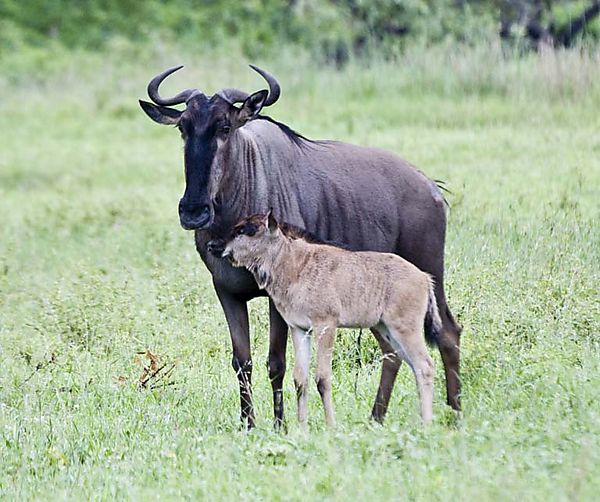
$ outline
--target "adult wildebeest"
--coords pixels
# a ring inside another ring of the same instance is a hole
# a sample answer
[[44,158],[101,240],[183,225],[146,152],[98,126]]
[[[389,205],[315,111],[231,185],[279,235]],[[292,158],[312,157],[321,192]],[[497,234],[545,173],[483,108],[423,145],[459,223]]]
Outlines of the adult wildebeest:
[[[267,82],[270,89],[251,94],[235,89],[224,89],[208,97],[197,89],[186,90],[171,98],[162,98],[158,91],[161,81],[182,67],[171,68],[153,78],[148,85],[148,95],[155,104],[139,101],[142,108],[156,123],[177,125],[184,140],[185,192],[179,203],[180,223],[184,229],[195,230],[196,249],[212,275],[214,286],[227,320],[233,345],[233,366],[240,383],[241,417],[250,427],[255,423],[251,395],[251,361],[247,301],[264,294],[248,271],[235,268],[208,252],[209,241],[222,238],[227,230],[247,214],[266,213],[270,207],[280,219],[306,229],[321,239],[343,243],[352,249],[392,252],[400,255],[434,277],[443,330],[438,343],[445,369],[448,403],[455,409],[460,409],[459,354],[460,329],[448,308],[444,291],[444,249],[446,218],[443,196],[435,183],[411,165],[390,152],[333,141],[310,141],[283,124],[260,114],[262,108],[277,102],[281,87],[269,73],[252,66]],[[270,339],[268,365],[273,391],[275,422],[279,425],[283,419],[282,388],[287,340],[287,326],[270,300]],[[387,343],[380,341],[382,350],[391,356],[385,358],[372,416],[379,421],[383,420],[400,363]],[[181,111],[168,106],[184,103],[186,108]]]
[[379,342],[389,344],[394,350],[396,356],[406,361],[413,370],[421,403],[421,415],[425,423],[432,421],[434,364],[428,353],[422,331],[425,326],[428,338],[436,340],[442,330],[432,277],[396,254],[367,251],[352,251],[319,242],[302,229],[296,229],[285,223],[279,225],[271,212],[266,215],[252,215],[238,223],[228,236],[221,256],[237,267],[244,267],[252,273],[259,287],[266,290],[277,309],[291,329],[295,354],[294,381],[297,393],[298,419],[301,424],[307,425],[307,397],[312,340],[314,336],[316,348],[316,371],[315,380],[323,403],[327,425],[336,426],[332,397],[332,357],[337,327],[370,328]]

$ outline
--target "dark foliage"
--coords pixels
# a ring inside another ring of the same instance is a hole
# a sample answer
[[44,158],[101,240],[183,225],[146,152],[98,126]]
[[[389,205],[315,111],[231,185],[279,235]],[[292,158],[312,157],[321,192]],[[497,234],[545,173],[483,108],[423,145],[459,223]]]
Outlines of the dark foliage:
[[537,47],[541,42],[568,47],[581,37],[596,37],[600,31],[600,24],[597,20],[600,4],[597,0],[473,0],[372,0],[368,2],[357,0],[258,0],[250,2],[239,2],[232,0],[172,0],[168,2],[157,0],[138,1],[134,0],[33,0],[25,3],[18,0],[0,0],[0,52],[17,49],[21,45],[44,45],[50,38],[68,47],[99,48],[116,35],[133,40],[177,39],[200,49],[235,42],[251,57],[275,51],[284,43],[302,46],[324,60],[342,64],[353,55],[368,55],[373,50],[388,56],[398,54],[409,43],[436,43],[449,39],[476,44],[485,38],[500,35],[503,39],[517,44],[525,41],[532,47]]

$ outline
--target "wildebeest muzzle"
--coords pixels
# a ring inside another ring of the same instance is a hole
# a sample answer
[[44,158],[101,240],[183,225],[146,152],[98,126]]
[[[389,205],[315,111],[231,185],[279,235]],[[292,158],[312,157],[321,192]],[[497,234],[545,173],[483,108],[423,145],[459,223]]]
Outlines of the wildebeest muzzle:
[[203,229],[207,228],[210,224],[211,216],[210,205],[199,203],[189,203],[181,199],[179,203],[179,214],[181,226],[186,230]]

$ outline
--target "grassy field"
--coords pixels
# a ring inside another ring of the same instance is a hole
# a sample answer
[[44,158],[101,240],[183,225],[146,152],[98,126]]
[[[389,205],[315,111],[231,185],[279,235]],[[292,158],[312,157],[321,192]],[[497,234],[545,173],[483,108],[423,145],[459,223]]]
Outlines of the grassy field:
[[[0,499],[99,499],[314,500],[379,499],[591,500],[600,494],[600,270],[600,75],[598,55],[559,54],[508,63],[484,53],[415,56],[404,64],[350,65],[340,72],[282,60],[260,63],[279,77],[285,94],[269,113],[311,138],[327,137],[388,148],[411,160],[433,178],[445,180],[451,191],[446,271],[450,304],[463,326],[463,415],[458,419],[446,408],[441,360],[436,352],[437,375],[433,426],[420,425],[413,377],[405,366],[399,375],[386,424],[380,428],[367,420],[379,377],[379,354],[371,337],[351,330],[340,334],[334,365],[334,397],[339,425],[335,432],[324,429],[317,390],[311,387],[309,435],[297,428],[291,374],[285,380],[288,434],[271,431],[271,397],[266,366],[268,318],[265,301],[253,301],[251,311],[257,429],[248,434],[238,428],[238,384],[230,365],[230,338],[207,272],[194,251],[192,234],[179,228],[176,207],[183,188],[182,150],[177,131],[152,124],[136,106],[151,75],[183,60],[190,66],[166,86],[165,93],[198,84],[209,93],[231,84],[253,90],[262,84],[241,58],[205,59],[162,49],[152,59],[114,53],[55,65],[42,75],[4,64],[0,126]],[[176,365],[165,387],[150,390],[137,387],[146,349]]]

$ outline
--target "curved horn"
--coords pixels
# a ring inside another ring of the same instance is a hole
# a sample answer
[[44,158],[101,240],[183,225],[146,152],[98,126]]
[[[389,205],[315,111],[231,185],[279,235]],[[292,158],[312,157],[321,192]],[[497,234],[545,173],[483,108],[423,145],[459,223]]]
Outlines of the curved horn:
[[248,98],[249,94],[243,91],[233,88],[226,88],[226,89],[219,90],[217,94],[222,98],[229,103],[233,105],[233,104],[245,101]]
[[267,82],[269,86],[269,95],[265,101],[263,106],[269,106],[275,103],[278,99],[280,97],[281,91],[280,87],[277,81],[272,75],[256,66],[252,64],[248,65],[255,71],[261,75]]
[[185,90],[171,98],[161,98],[158,92],[158,88],[164,79],[173,73],[183,68],[183,65],[170,68],[159,74],[152,79],[148,85],[147,90],[150,99],[159,105],[166,106],[179,104],[183,103],[193,95],[199,91],[196,89],[189,89]]

